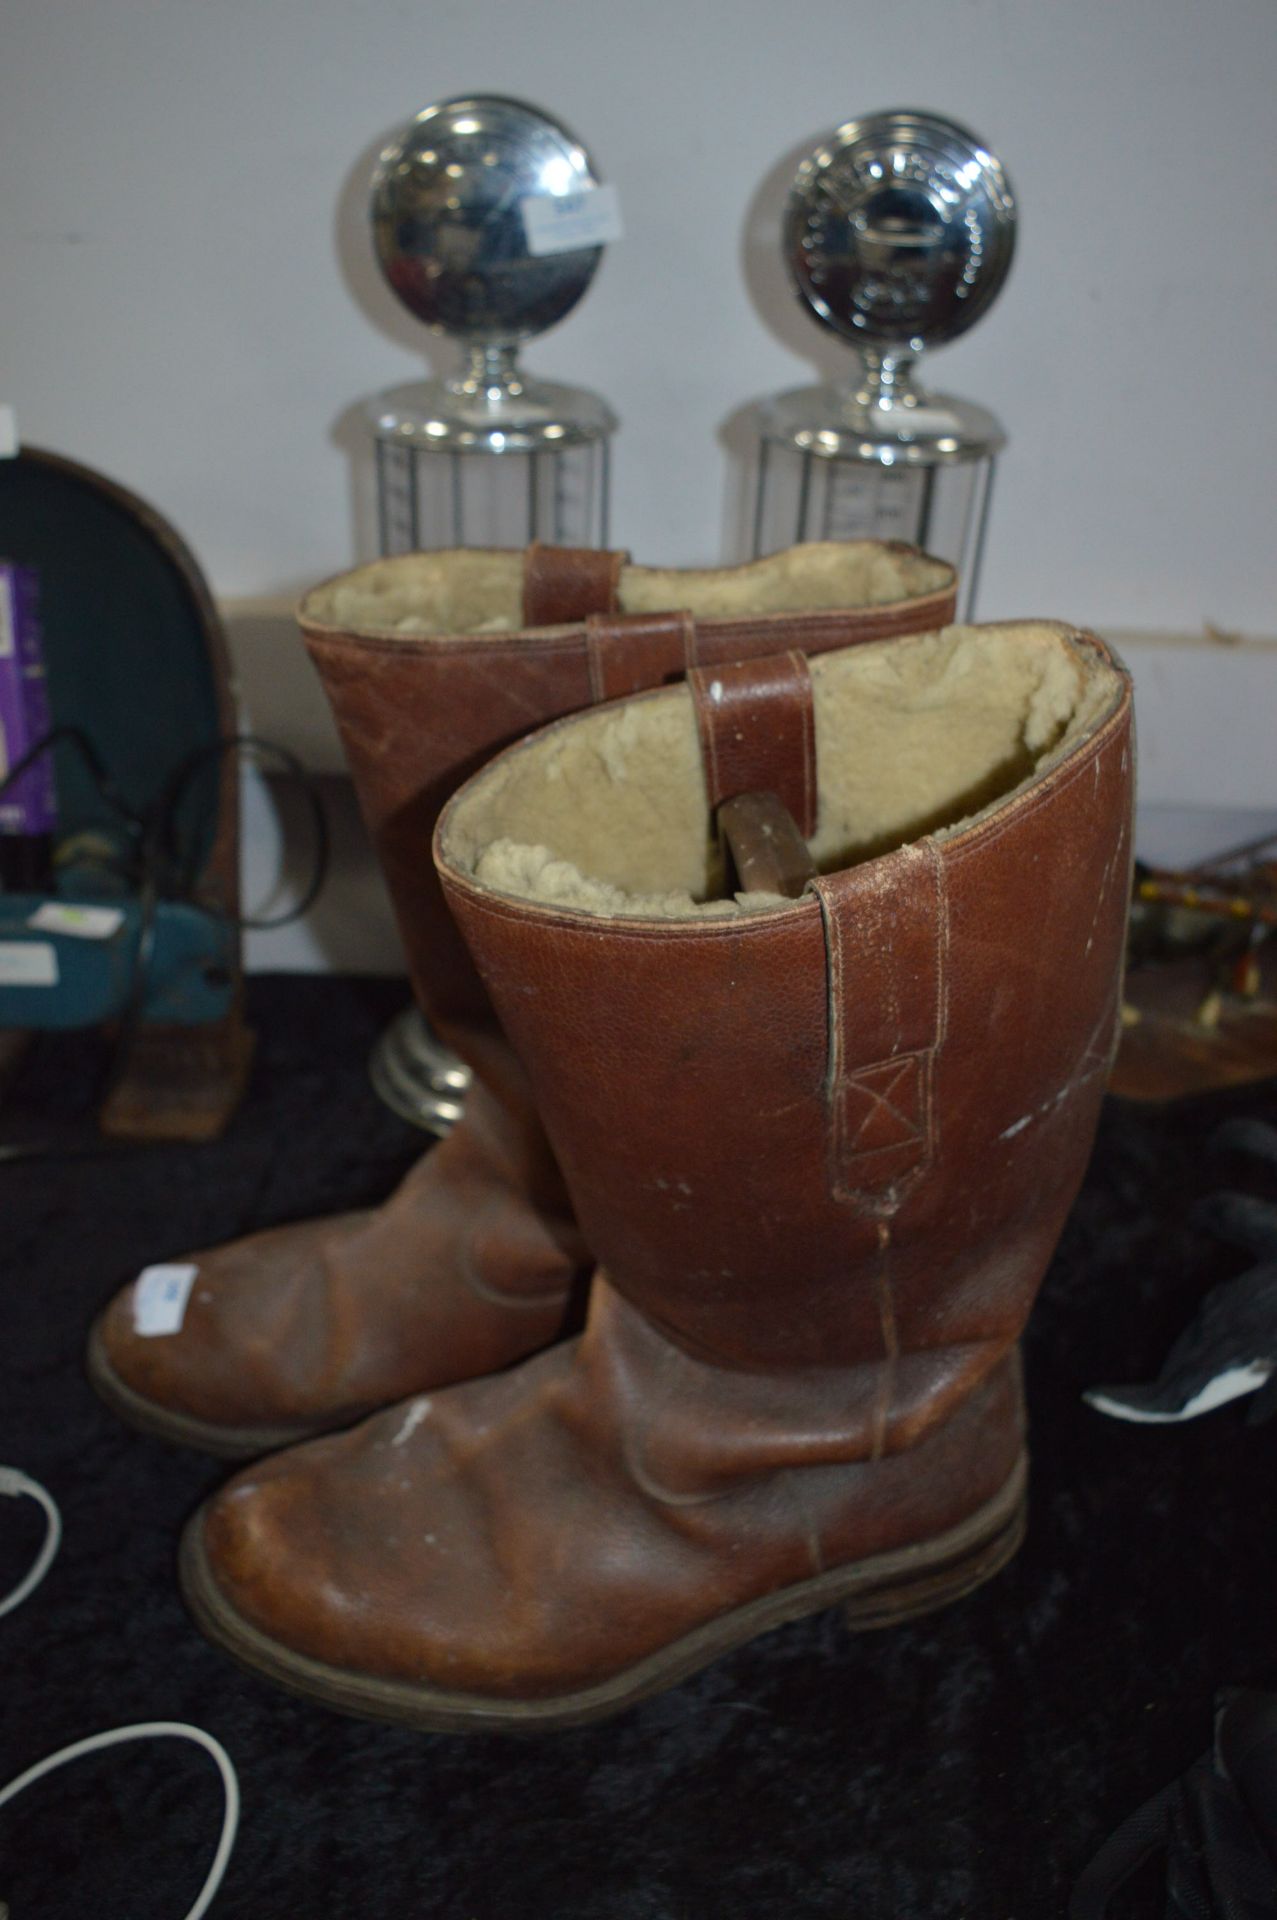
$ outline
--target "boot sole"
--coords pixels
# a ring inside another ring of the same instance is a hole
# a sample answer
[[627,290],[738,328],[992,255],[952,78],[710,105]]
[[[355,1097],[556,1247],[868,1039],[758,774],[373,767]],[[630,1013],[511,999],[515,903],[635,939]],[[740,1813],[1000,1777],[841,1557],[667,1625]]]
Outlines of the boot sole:
[[[311,1424],[292,1427],[226,1427],[161,1406],[136,1392],[122,1380],[109,1361],[103,1336],[103,1318],[97,1320],[90,1331],[86,1357],[86,1373],[92,1387],[109,1409],[133,1428],[176,1444],[229,1460],[250,1460],[317,1436],[324,1429]],[[353,1424],[360,1416],[353,1413],[348,1424]]]
[[223,1597],[209,1570],[203,1539],[203,1508],[188,1523],[181,1542],[179,1569],[185,1599],[201,1629],[245,1667],[340,1712],[439,1732],[534,1732],[570,1728],[605,1719],[674,1684],[769,1629],[839,1604],[851,1631],[871,1630],[907,1621],[961,1600],[999,1572],[1014,1555],[1023,1538],[1026,1516],[1027,1456],[1022,1453],[1005,1485],[993,1499],[958,1526],[926,1542],[827,1572],[760,1598],[715,1619],[604,1683],[557,1696],[525,1701],[504,1701],[352,1673],[290,1650],[246,1621]]

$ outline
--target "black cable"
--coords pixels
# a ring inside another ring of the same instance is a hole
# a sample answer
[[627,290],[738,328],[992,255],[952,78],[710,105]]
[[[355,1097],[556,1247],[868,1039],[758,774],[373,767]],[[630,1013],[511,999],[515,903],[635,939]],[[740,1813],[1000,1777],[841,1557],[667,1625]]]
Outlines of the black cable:
[[[275,916],[221,914],[223,918],[238,929],[270,931],[291,924],[304,917],[319,896],[326,882],[331,860],[331,839],[326,809],[315,777],[289,749],[255,735],[240,734],[214,742],[187,755],[171,776],[157,807],[169,857],[177,859],[176,830],[178,813],[192,779],[204,766],[219,762],[231,751],[273,755],[301,789],[308,803],[311,819],[313,854],[310,878],[296,903]],[[194,885],[189,870],[182,877],[187,896]]]
[[[88,734],[76,725],[62,725],[45,734],[0,780],[0,794],[17,781],[41,756],[63,741],[81,753],[103,801],[123,820],[135,842],[135,889],[139,905],[138,930],[127,993],[105,1077],[107,1097],[125,1070],[136,1032],[142,1021],[155,946],[159,905],[166,898],[181,899],[238,930],[273,930],[295,922],[308,912],[325,885],[330,864],[330,832],[322,795],[313,776],[288,748],[249,734],[223,738],[188,754],[171,773],[156,803],[141,814],[127,803]],[[310,878],[296,904],[274,916],[241,915],[208,906],[198,899],[194,849],[182,860],[178,844],[178,815],[194,776],[206,765],[220,764],[227,754],[247,750],[259,755],[273,755],[303,790],[310,807],[314,852]]]
[[192,855],[188,855],[171,890],[162,886],[161,869],[163,863],[178,864],[177,817],[193,777],[205,766],[218,763],[231,752],[275,756],[286,774],[301,787],[310,809],[313,850],[310,878],[296,903],[274,916],[233,914],[223,909],[203,908],[236,929],[269,931],[291,924],[306,916],[325,886],[331,861],[331,839],[324,799],[314,776],[292,752],[280,744],[249,734],[229,736],[191,752],[176,766],[154,806],[139,814],[124,798],[87,732],[75,725],[61,725],[40,738],[0,780],[0,794],[18,781],[43,754],[62,742],[75,746],[83,757],[102,800],[118,814],[137,839],[139,860],[138,891],[144,895],[152,888],[151,914],[160,898],[174,898],[204,907],[196,897]]
[[52,729],[38,740],[7,772],[0,776],[0,793],[4,792],[18,781],[45,754],[57,745],[65,743],[78,749],[86,764],[101,798],[115,811],[134,833],[145,831],[146,818],[137,812],[124,797],[101,758],[89,734],[78,726],[64,723]]
[[[190,752],[173,770],[154,805],[140,813],[127,802],[86,731],[74,725],[61,725],[47,732],[0,780],[0,794],[16,782],[41,756],[63,741],[79,750],[103,802],[121,818],[133,840],[134,886],[139,907],[137,940],[134,947],[127,992],[102,1082],[100,1099],[108,1099],[125,1072],[144,1013],[157,934],[158,909],[163,898],[182,899],[236,930],[272,930],[298,921],[309,911],[325,885],[330,865],[330,832],[322,795],[313,776],[288,748],[252,735],[232,735]],[[295,905],[274,916],[232,914],[224,908],[210,908],[198,898],[195,865],[200,853],[193,846],[183,861],[178,842],[178,816],[195,775],[208,765],[219,765],[229,753],[273,755],[303,790],[310,809],[314,850],[310,878]]]

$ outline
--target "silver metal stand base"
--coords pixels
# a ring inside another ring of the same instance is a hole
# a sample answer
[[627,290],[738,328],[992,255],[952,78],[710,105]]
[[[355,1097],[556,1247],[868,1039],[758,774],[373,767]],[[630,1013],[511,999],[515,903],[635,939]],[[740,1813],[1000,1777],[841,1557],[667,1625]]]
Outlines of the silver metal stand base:
[[398,1015],[375,1044],[369,1059],[370,1076],[376,1093],[397,1115],[419,1128],[438,1135],[445,1135],[462,1115],[465,1094],[472,1078],[471,1070],[437,1039],[416,1006],[411,1006]]

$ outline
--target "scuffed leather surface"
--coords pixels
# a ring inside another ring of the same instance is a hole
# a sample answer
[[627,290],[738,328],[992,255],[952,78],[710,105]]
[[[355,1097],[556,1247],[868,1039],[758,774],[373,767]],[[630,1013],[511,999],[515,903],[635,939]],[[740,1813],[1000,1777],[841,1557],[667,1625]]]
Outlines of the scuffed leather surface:
[[[473,1095],[454,1136],[379,1214],[283,1227],[262,1238],[194,1254],[201,1272],[180,1335],[155,1341],[132,1334],[131,1288],[115,1301],[105,1325],[108,1359],[124,1384],[156,1406],[225,1425],[254,1427],[303,1420],[333,1426],[398,1396],[517,1361],[559,1333],[563,1311],[500,1304],[565,1286],[584,1255],[524,1071],[501,1032],[440,893],[429,848],[437,811],[462,778],[531,726],[596,699],[599,647],[617,634],[586,629],[585,616],[613,607],[623,554],[533,547],[525,558],[525,604],[540,618],[575,616],[579,624],[502,637],[394,641],[303,629],[328,693],[399,922],[418,1001],[489,1091]],[[813,645],[919,621],[940,596],[883,608],[805,616],[800,624]],[[708,622],[705,647],[770,650],[791,624],[771,615],[758,621]],[[670,616],[618,616],[612,624],[635,641],[626,658],[644,665],[644,636],[671,626]],[[467,1276],[474,1267],[473,1241],[480,1218],[495,1219],[480,1261],[491,1296],[481,1301]],[[516,1180],[490,1167],[492,1141],[519,1161]]]
[[[752,1598],[939,1533],[972,1514],[1003,1486],[1023,1442],[1017,1374],[1010,1356],[1086,1167],[1115,1030],[1130,867],[1130,694],[1125,684],[1108,717],[1053,768],[974,825],[825,878],[820,897],[739,921],[601,921],[491,894],[440,860],[448,898],[534,1086],[587,1242],[599,1258],[585,1337],[504,1376],[403,1404],[338,1440],[288,1452],[233,1482],[204,1518],[207,1563],[226,1601],[280,1644],[342,1668],[508,1700],[560,1694],[609,1677]],[[923,1050],[930,1062],[914,1123],[923,1150],[866,1192],[847,1177],[846,1088]],[[568,722],[518,751],[550,752]]]
[[[434,1025],[464,1051],[470,1035],[492,1020],[488,1000],[446,907],[428,850],[439,811],[457,787],[502,748],[549,721],[591,705],[600,697],[599,635],[597,623],[593,651],[586,624],[489,636],[388,636],[315,626],[302,620],[302,633],[329,698],[369,831],[386,877],[417,998]],[[876,607],[696,621],[690,642],[679,622],[674,655],[649,660],[641,685],[657,684],[688,663],[712,666],[795,648],[811,653],[941,625],[951,612],[951,592]],[[607,626],[621,632],[626,661],[633,665],[633,638],[650,616],[619,616]]]
[[[244,1617],[285,1645],[345,1669],[503,1699],[530,1699],[600,1682],[723,1612],[835,1566],[927,1539],[955,1524],[1001,1490],[1023,1444],[1018,1372],[1007,1364],[927,1441],[891,1462],[782,1471],[784,1424],[809,1427],[813,1395],[838,1419],[837,1379],[772,1381],[773,1446],[759,1444],[753,1406],[721,1370],[691,1361],[651,1329],[596,1276],[586,1334],[508,1374],[389,1409],[352,1432],[285,1452],[235,1478],[208,1511],[204,1540],[222,1592]],[[697,1428],[745,1446],[732,1472],[695,1486],[667,1487],[651,1442],[666,1409],[681,1406]]]
[[[589,705],[600,696],[601,648],[614,628],[634,669],[633,637],[676,627],[680,649],[695,645],[694,657],[713,663],[800,645],[814,651],[903,632],[943,619],[952,591],[878,607],[690,623],[681,616],[618,616],[605,630],[591,622],[506,636],[387,638],[302,625],[302,632],[332,706],[361,806],[394,906],[416,998],[434,1025],[519,1120],[530,1148],[542,1155],[551,1205],[562,1206],[562,1196],[525,1073],[496,1026],[489,1000],[443,898],[429,849],[440,809],[456,788],[504,746],[547,721]],[[615,568],[593,567],[577,558],[562,564],[582,592],[615,592]],[[645,661],[657,683],[682,664]],[[552,550],[541,550],[525,567],[555,568]]]
[[498,896],[445,869],[448,896],[514,1043],[527,1064],[587,1242],[618,1288],[686,1349],[744,1368],[876,1363],[880,1391],[864,1405],[866,1446],[890,1447],[915,1438],[920,1407],[937,1408],[961,1383],[931,1391],[926,1357],[964,1351],[966,1378],[977,1379],[1018,1336],[1085,1166],[1115,1036],[1129,882],[1132,767],[1129,693],[1101,729],[1015,799],[949,839],[931,838],[821,880],[820,895],[753,919],[607,923]]
[[[443,1920],[771,1920],[1062,1920],[1075,1878],[1121,1819],[1199,1755],[1219,1686],[1277,1684],[1272,1439],[1248,1427],[1245,1401],[1180,1427],[1140,1428],[1101,1418],[1080,1396],[1099,1380],[1151,1378],[1204,1296],[1240,1272],[1250,1257],[1203,1232],[1194,1213],[1204,1195],[1239,1178],[1207,1145],[1226,1115],[1277,1118],[1277,1081],[1152,1110],[1106,1101],[1094,1155],[1025,1337],[1032,1474],[1028,1539],[1009,1569],[962,1604],[884,1633],[850,1636],[833,1611],[773,1631],[613,1721],[536,1740],[427,1734],[338,1716],[241,1670],[193,1629],[174,1580],[175,1541],[187,1516],[227,1475],[223,1465],[131,1433],[96,1400],[79,1367],[84,1332],[111,1286],[161,1249],[206,1244],[287,1218],[375,1201],[418,1150],[418,1139],[379,1103],[366,1078],[367,1048],[404,999],[401,982],[258,974],[246,982],[259,1063],[235,1126],[216,1144],[102,1153],[91,1115],[100,1057],[91,1034],[46,1035],[5,1099],[6,1130],[60,1143],[75,1118],[77,1155],[1,1165],[4,1453],[56,1493],[66,1520],[61,1554],[39,1595],[4,1620],[3,1777],[91,1731],[147,1717],[188,1719],[218,1735],[235,1759],[245,1800],[239,1835],[211,1920],[382,1913]],[[140,1920],[184,1913],[196,1895],[221,1817],[219,1784],[205,1754],[169,1739],[81,1762],[17,1801],[0,1819],[0,1884],[16,1920]],[[0,1589],[21,1577],[42,1536],[32,1502],[0,1502]],[[1162,1920],[1164,1889],[1142,1911]]]
[[116,1295],[103,1321],[107,1359],[128,1388],[161,1407],[230,1428],[312,1423],[317,1427],[340,1426],[407,1394],[510,1365],[558,1337],[566,1321],[571,1286],[586,1257],[569,1212],[530,1204],[532,1174],[516,1130],[486,1088],[476,1086],[462,1124],[411,1169],[394,1195],[379,1208],[279,1227],[184,1257],[199,1267],[181,1327],[175,1334],[144,1337],[134,1331],[132,1282]]

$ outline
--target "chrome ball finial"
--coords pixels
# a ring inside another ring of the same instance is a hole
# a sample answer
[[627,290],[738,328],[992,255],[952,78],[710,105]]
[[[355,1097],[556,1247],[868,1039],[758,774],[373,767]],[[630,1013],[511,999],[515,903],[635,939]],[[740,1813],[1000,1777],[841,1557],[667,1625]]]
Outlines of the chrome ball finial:
[[914,354],[960,335],[986,311],[1004,284],[1014,250],[1017,208],[1004,168],[975,136],[954,122],[929,113],[898,110],[849,121],[828,137],[801,163],[783,217],[783,251],[798,294],[825,326],[874,354]]
[[409,311],[431,328],[473,345],[508,349],[556,324],[574,307],[590,283],[604,250],[598,245],[538,256],[531,251],[524,220],[524,202],[539,196],[560,196],[598,185],[599,174],[585,148],[561,123],[528,103],[494,94],[454,98],[424,109],[383,151],[373,178],[371,210],[375,249],[387,281]]

